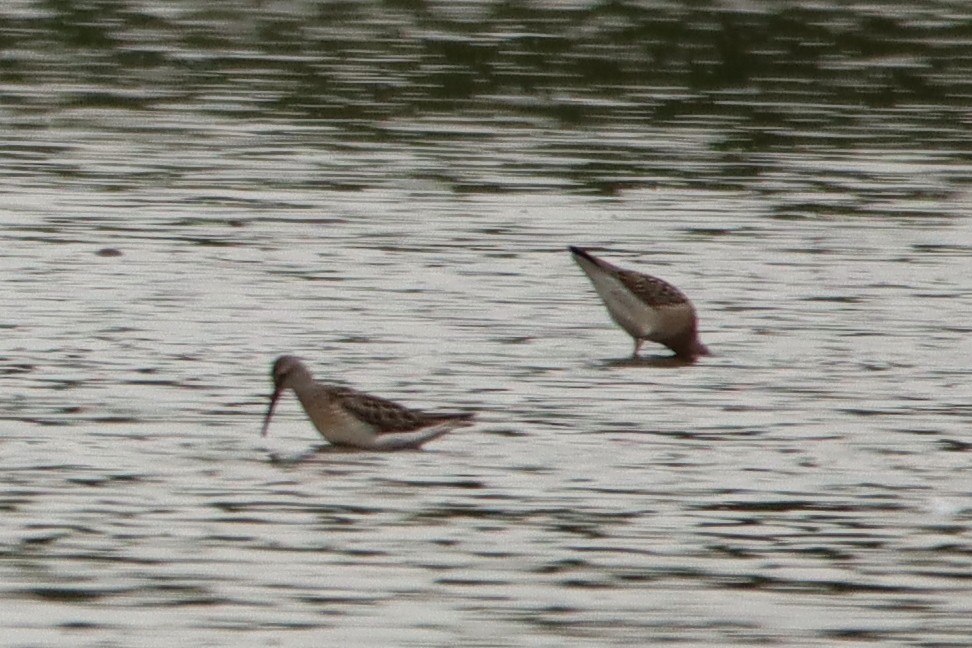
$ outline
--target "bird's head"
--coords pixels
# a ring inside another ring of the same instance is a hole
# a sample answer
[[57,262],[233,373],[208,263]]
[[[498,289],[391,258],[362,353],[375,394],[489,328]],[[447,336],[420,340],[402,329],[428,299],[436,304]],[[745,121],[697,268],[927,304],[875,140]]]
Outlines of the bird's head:
[[261,436],[266,436],[271,418],[277,402],[284,391],[302,381],[311,379],[310,373],[299,358],[289,355],[285,355],[277,358],[272,367],[271,376],[274,386],[274,390],[272,394],[262,429]]

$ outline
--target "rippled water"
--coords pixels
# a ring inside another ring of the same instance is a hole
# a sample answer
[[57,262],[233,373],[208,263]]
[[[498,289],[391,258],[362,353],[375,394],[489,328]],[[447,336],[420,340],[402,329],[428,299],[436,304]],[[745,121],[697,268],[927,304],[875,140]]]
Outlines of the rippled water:
[[[0,9],[3,35],[2,230],[0,458],[0,644],[11,646],[331,645],[402,646],[780,645],[967,646],[972,632],[969,364],[972,359],[972,153],[967,102],[972,93],[972,12],[959,3],[738,5],[596,4],[277,3],[232,10],[192,3],[19,3]],[[292,396],[282,401],[268,440],[258,437],[275,355],[301,354],[318,375],[417,406],[477,410],[480,424],[439,439],[419,453],[335,452],[319,439]],[[691,367],[629,361],[630,339],[613,324],[565,247],[590,245],[618,264],[666,277],[694,297],[711,356]]]

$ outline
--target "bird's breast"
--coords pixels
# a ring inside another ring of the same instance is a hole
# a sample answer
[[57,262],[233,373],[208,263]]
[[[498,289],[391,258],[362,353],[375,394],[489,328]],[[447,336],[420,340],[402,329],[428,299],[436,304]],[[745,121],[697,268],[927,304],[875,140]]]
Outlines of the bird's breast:
[[308,416],[321,435],[331,443],[346,445],[368,445],[375,435],[375,431],[372,426],[360,420],[351,414],[343,407],[338,399],[329,397],[325,391],[311,394],[297,394]]

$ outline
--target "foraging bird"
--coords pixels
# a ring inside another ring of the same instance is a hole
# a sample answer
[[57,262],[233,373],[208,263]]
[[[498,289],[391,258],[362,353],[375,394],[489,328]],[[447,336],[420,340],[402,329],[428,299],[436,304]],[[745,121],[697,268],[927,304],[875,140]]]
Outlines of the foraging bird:
[[274,388],[261,433],[265,437],[276,404],[282,393],[289,388],[295,392],[306,413],[322,436],[332,444],[374,450],[394,450],[420,447],[423,443],[443,435],[454,429],[471,425],[472,413],[428,413],[408,408],[388,400],[366,394],[350,388],[317,382],[300,359],[285,354],[275,361],[271,372]]
[[620,268],[591,254],[582,248],[570,246],[569,249],[575,261],[587,275],[605,304],[612,319],[634,339],[633,357],[637,357],[642,343],[646,340],[663,344],[674,352],[676,358],[693,361],[696,357],[709,354],[709,349],[699,340],[696,311],[688,297],[678,289],[664,280],[648,275]]

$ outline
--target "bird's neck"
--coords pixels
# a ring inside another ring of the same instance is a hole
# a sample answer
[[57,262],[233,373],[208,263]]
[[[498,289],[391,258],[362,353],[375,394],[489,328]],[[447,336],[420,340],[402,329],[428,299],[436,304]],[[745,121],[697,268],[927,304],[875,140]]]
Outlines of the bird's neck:
[[311,393],[317,385],[311,373],[302,367],[293,371],[288,377],[287,382],[287,386],[291,388],[301,398],[305,395]]
[[692,327],[680,335],[668,340],[665,340],[665,344],[674,351],[678,357],[692,360],[699,356],[709,355],[709,350],[701,341],[698,336],[697,328],[694,321]]

